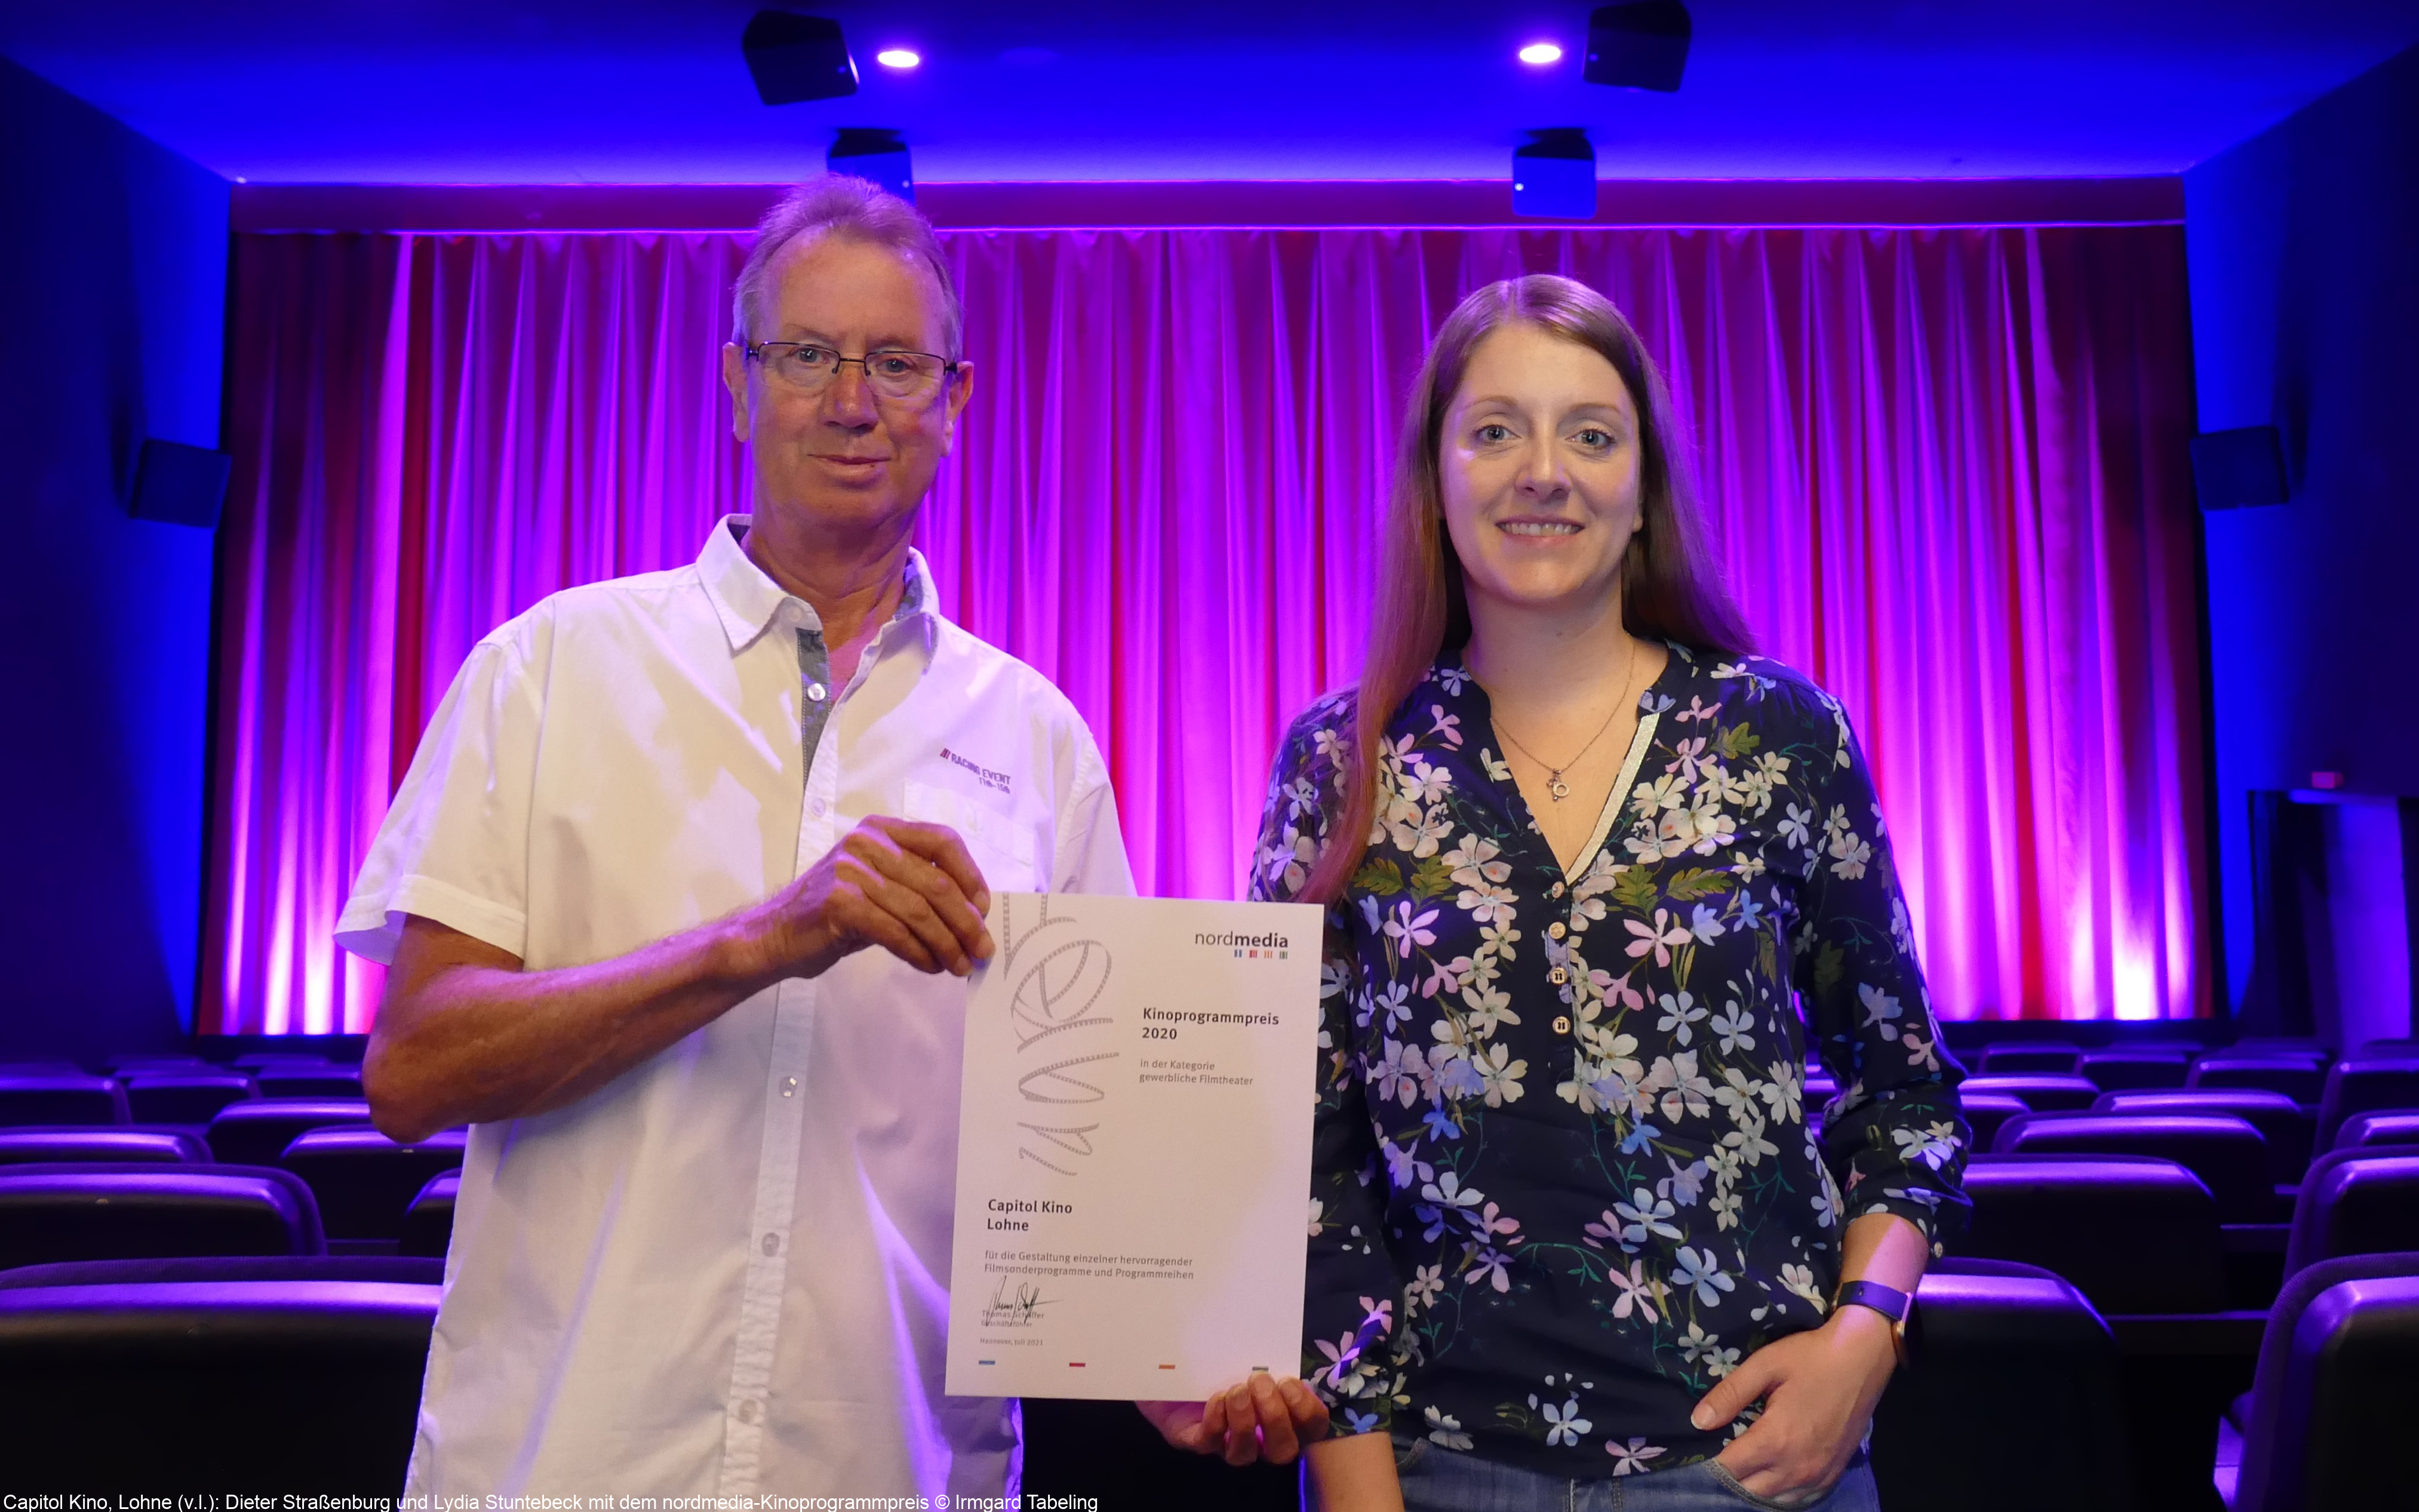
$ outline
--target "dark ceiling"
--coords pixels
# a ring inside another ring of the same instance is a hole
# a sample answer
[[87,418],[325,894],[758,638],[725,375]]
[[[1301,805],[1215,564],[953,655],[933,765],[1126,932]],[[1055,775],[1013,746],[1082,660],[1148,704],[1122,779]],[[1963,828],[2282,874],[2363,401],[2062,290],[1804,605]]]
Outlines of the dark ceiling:
[[[788,179],[814,167],[838,126],[893,127],[906,133],[920,180],[1487,178],[1505,177],[1509,149],[1530,127],[1587,127],[1605,177],[1975,177],[2174,174],[2225,148],[2419,39],[2419,0],[1698,0],[1686,86],[1671,97],[1587,85],[1578,77],[1586,4],[1169,5],[797,4],[843,22],[866,82],[852,99],[773,108],[758,103],[737,48],[752,0],[270,0],[239,6],[160,0],[0,0],[0,52],[220,173],[258,182],[743,182]],[[911,45],[926,61],[905,75],[874,65],[876,48]],[[1567,49],[1560,65],[1533,69],[1513,54],[1539,39]]]

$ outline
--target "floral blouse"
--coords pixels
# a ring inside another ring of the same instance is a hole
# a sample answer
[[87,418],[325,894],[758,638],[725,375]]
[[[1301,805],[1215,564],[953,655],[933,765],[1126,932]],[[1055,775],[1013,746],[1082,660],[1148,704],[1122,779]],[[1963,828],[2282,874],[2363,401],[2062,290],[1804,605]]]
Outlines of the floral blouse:
[[[1679,647],[1642,698],[1617,811],[1572,874],[1563,872],[1497,750],[1487,696],[1450,652],[1406,700],[1389,729],[1366,858],[1327,918],[1303,1374],[1331,1404],[1337,1432],[1392,1431],[1563,1477],[1597,1477],[1659,1470],[1711,1457],[1752,1418],[1706,1433],[1687,1424],[1697,1399],[1750,1351],[1826,1317],[1845,1223],[1872,1211],[1900,1214],[1939,1243],[1965,1214],[1960,1181],[1967,1140],[1954,1088],[1963,1072],[1940,1046],[1870,775],[1838,702],[1768,659],[1700,660]],[[1354,715],[1351,693],[1325,697],[1294,722],[1277,760],[1255,861],[1254,897],[1290,899],[1326,841]],[[1841,1091],[1813,1123],[1804,1101],[1806,1048],[1794,988]]]

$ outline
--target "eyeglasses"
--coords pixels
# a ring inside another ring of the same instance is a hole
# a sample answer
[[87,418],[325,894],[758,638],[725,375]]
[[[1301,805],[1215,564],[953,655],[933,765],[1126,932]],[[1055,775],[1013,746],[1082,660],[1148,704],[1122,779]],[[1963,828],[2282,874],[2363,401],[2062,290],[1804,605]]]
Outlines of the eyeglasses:
[[954,376],[962,364],[930,353],[902,350],[875,350],[856,358],[845,357],[830,347],[806,343],[768,342],[746,346],[747,356],[761,363],[770,376],[792,389],[810,393],[824,390],[845,365],[859,365],[870,387],[881,397],[898,401],[912,401],[928,397],[948,378]]

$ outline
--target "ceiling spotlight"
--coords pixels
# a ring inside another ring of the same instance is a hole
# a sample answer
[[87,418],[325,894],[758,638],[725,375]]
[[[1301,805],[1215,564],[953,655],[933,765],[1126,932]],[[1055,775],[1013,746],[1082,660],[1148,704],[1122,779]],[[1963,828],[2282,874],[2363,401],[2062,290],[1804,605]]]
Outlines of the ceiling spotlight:
[[1560,61],[1563,56],[1563,50],[1558,44],[1548,41],[1538,41],[1520,47],[1517,55],[1522,63],[1534,67],[1544,67]]
[[918,54],[909,49],[895,47],[882,50],[876,54],[876,61],[886,68],[902,70],[913,69],[920,65],[921,59]]

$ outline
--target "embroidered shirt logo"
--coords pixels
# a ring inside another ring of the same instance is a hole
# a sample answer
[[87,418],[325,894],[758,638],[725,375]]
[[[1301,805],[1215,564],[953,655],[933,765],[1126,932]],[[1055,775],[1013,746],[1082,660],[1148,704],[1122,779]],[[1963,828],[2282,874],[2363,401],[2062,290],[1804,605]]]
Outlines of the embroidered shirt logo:
[[984,787],[1002,794],[1010,794],[1010,779],[1008,774],[991,770],[947,748],[942,748],[940,756],[972,774]]

